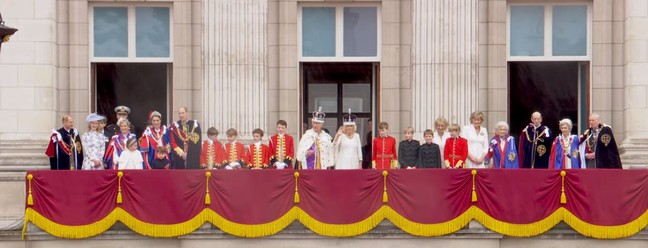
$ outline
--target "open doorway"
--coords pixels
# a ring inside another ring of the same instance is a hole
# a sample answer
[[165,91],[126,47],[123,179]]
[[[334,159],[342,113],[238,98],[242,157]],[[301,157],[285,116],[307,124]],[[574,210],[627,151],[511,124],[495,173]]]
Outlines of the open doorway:
[[509,109],[510,131],[512,135],[518,136],[524,127],[530,123],[530,116],[535,111],[539,111],[543,117],[543,124],[549,127],[553,137],[559,133],[559,128],[558,124],[561,119],[568,118],[574,123],[572,133],[576,134],[584,130],[589,110],[589,63],[574,61],[554,61],[550,62],[508,62],[509,80]]
[[357,133],[359,134],[364,145],[366,144],[367,136],[372,129],[367,123],[370,118],[375,118],[374,113],[376,113],[375,95],[377,82],[378,67],[378,63],[302,63],[302,70],[303,85],[302,112],[302,119],[304,123],[309,125],[313,112],[317,111],[318,107],[322,107],[322,111],[326,114],[326,120],[323,127],[328,130],[331,135],[334,135],[338,127],[342,125],[343,121],[342,117],[350,111],[358,117],[356,121],[357,125]]

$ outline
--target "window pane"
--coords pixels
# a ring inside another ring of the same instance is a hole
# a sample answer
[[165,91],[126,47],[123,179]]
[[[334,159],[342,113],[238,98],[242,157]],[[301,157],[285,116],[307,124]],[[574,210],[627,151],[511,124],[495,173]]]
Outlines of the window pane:
[[360,113],[362,112],[367,113],[371,112],[370,108],[371,102],[371,88],[370,84],[343,84],[343,112],[348,113],[349,107],[353,113]]
[[329,7],[309,7],[302,9],[302,56],[307,57],[335,57],[335,8]]
[[170,57],[170,21],[169,8],[163,7],[136,7],[136,57]]
[[128,57],[128,28],[127,7],[94,7],[94,23],[93,27],[94,35],[94,57]]
[[377,7],[344,7],[344,56],[358,56],[373,57],[377,56]]
[[510,56],[544,56],[544,6],[511,6],[510,19]]
[[553,22],[552,27],[553,31],[552,42],[554,56],[586,56],[587,32],[587,6],[553,6]]
[[337,84],[308,84],[308,96],[309,102],[308,111],[313,112],[317,111],[318,107],[322,107],[322,111],[326,113],[337,113]]

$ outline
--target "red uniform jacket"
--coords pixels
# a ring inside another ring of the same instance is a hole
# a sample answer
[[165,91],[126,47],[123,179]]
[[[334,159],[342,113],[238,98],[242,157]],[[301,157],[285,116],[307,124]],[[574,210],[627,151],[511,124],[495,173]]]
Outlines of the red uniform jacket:
[[465,138],[460,137],[456,139],[454,138],[448,138],[445,145],[444,152],[444,158],[446,167],[456,168],[456,167],[460,168],[464,168],[466,159],[468,155],[468,144]]
[[221,142],[216,141],[208,140],[203,141],[202,148],[200,159],[200,165],[202,168],[206,168],[211,165],[216,168],[220,168],[221,164],[225,159],[225,151]]
[[245,147],[242,143],[236,142],[234,147],[233,148],[231,143],[226,143],[225,146],[225,150],[224,159],[222,165],[224,166],[230,164],[228,163],[236,162],[240,163],[241,167],[241,168],[245,168],[246,160],[246,154]]
[[248,161],[248,167],[254,169],[263,169],[268,168],[271,155],[270,149],[266,144],[262,144],[258,147],[254,144],[250,144],[247,153],[247,157],[246,161]]
[[[294,141],[293,137],[287,134],[283,134],[283,140],[279,139],[279,134],[274,134],[276,135],[271,136],[269,142],[269,147],[271,155],[270,160],[270,167],[276,162],[284,162],[290,167],[294,157]],[[284,158],[281,161],[280,158]]]
[[390,136],[384,137],[378,137],[373,140],[372,153],[372,166],[376,169],[388,169],[397,167],[396,161],[397,161],[396,139]]

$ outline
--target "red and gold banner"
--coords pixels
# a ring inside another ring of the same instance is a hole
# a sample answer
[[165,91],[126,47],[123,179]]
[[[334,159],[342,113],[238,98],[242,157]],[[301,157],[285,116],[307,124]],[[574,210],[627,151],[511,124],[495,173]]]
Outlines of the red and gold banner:
[[419,236],[441,236],[457,231],[474,219],[493,231],[506,235],[524,237],[542,234],[563,220],[582,235],[598,238],[621,238],[633,235],[648,225],[648,170],[463,170],[421,169],[417,170],[403,170],[293,171],[289,170],[189,171],[29,171],[27,177],[25,227],[30,222],[55,236],[65,238],[85,238],[100,234],[119,221],[139,234],[155,237],[172,237],[191,233],[208,221],[225,232],[239,237],[258,237],[272,235],[282,230],[294,221],[298,221],[317,234],[328,236],[345,237],[359,235],[369,231],[386,218],[405,232]]

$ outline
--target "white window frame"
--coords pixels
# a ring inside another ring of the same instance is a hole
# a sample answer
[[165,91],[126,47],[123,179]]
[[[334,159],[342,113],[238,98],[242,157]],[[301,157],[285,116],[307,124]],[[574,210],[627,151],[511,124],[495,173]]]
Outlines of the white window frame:
[[[129,3],[96,3],[90,5],[88,9],[89,23],[88,27],[89,31],[89,55],[91,63],[118,62],[129,62],[152,63],[172,63],[174,56],[174,23],[173,14],[174,12],[172,4],[154,3],[155,4]],[[94,57],[94,7],[123,7],[127,8],[128,28],[128,57]],[[164,7],[169,9],[169,50],[169,57],[136,57],[136,7]]]
[[[380,62],[381,54],[382,24],[381,5],[373,3],[347,3],[341,4],[301,3],[298,7],[297,19],[298,19],[297,31],[298,37],[298,56],[300,62]],[[330,56],[304,57],[302,53],[302,11],[304,7],[324,7],[335,8],[336,17],[335,18],[335,33],[336,37],[335,46],[335,56]],[[377,44],[376,56],[371,57],[349,56],[344,56],[344,7],[375,7],[377,12],[376,16],[377,34],[376,40]]]
[[[592,43],[592,6],[591,2],[579,2],[565,2],[519,3],[508,3],[507,6],[507,32],[506,30],[507,40],[506,47],[507,61],[590,61],[591,57]],[[556,6],[575,6],[574,5],[585,6],[587,7],[586,34],[587,39],[586,44],[586,56],[552,56],[553,50],[553,29],[552,25],[553,19],[553,7]],[[510,33],[511,18],[510,15],[512,6],[544,6],[544,56],[511,56],[510,51],[511,40]]]

